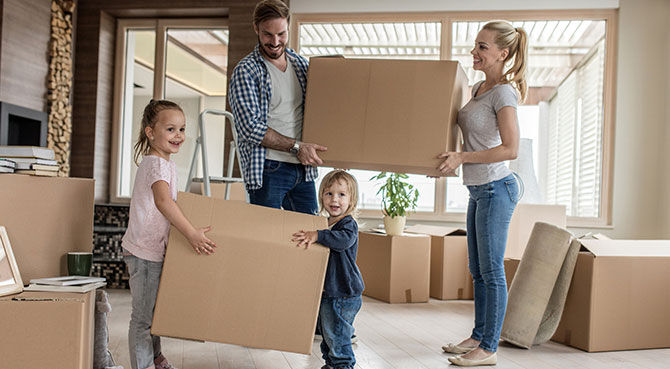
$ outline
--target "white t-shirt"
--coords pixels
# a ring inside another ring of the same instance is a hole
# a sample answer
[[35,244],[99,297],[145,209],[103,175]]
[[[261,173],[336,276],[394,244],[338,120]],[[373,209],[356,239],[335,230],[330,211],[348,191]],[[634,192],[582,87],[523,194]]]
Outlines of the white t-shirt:
[[168,183],[172,199],[176,201],[177,193],[177,185],[176,165],[174,161],[165,159],[152,155],[145,155],[137,170],[131,199],[128,227],[122,239],[122,247],[136,257],[151,261],[159,262],[163,261],[170,227],[170,223],[155,205],[153,192],[151,186],[156,182],[161,180]]
[[[266,59],[263,59],[269,73],[271,81],[271,97],[268,112],[268,118],[267,122],[268,126],[282,135],[300,140],[302,135],[303,111],[303,92],[294,69],[290,61],[287,60],[287,68],[283,72]],[[299,164],[300,162],[295,155],[288,152],[271,149],[267,149],[266,155],[266,159],[274,160]]]

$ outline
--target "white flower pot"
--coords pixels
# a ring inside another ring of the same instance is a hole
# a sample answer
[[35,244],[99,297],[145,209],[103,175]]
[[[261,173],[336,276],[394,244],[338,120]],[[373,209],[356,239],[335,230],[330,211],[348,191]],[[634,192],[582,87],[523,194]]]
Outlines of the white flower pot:
[[384,216],[384,226],[387,234],[392,236],[401,235],[404,229],[406,221],[406,216],[397,216],[393,218],[389,216]]

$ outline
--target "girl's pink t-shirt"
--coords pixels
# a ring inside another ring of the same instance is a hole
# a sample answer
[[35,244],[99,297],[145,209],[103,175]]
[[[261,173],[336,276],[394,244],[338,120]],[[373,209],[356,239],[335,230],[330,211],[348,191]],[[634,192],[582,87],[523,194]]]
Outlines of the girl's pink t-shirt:
[[122,246],[126,251],[139,258],[151,261],[161,262],[164,258],[170,226],[168,219],[159,211],[155,204],[151,186],[158,181],[164,181],[168,183],[172,199],[176,201],[177,193],[177,184],[176,165],[174,161],[151,155],[145,155],[136,173],[131,200],[128,227],[122,241]]

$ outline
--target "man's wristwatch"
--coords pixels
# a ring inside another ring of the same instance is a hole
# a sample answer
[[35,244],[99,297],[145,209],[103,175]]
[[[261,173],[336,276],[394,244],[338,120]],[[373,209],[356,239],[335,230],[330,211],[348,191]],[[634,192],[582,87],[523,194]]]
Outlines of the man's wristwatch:
[[295,155],[297,155],[300,149],[300,143],[297,139],[289,150],[289,152]]

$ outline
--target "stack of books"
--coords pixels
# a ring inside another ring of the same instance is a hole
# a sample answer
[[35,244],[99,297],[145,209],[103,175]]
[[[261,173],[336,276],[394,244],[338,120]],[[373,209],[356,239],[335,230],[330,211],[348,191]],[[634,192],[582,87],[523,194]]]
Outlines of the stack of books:
[[106,279],[101,277],[71,276],[63,276],[61,277],[45,278],[31,279],[29,286],[24,287],[24,291],[39,291],[74,292],[84,293],[97,288],[104,287],[106,284]]
[[29,146],[0,146],[0,163],[5,162],[11,162],[15,164],[12,172],[22,174],[42,176],[57,176],[59,168],[58,162],[54,160],[55,155],[53,150],[45,147]]
[[14,173],[16,165],[17,164],[13,161],[7,159],[1,158],[0,159],[0,173]]

